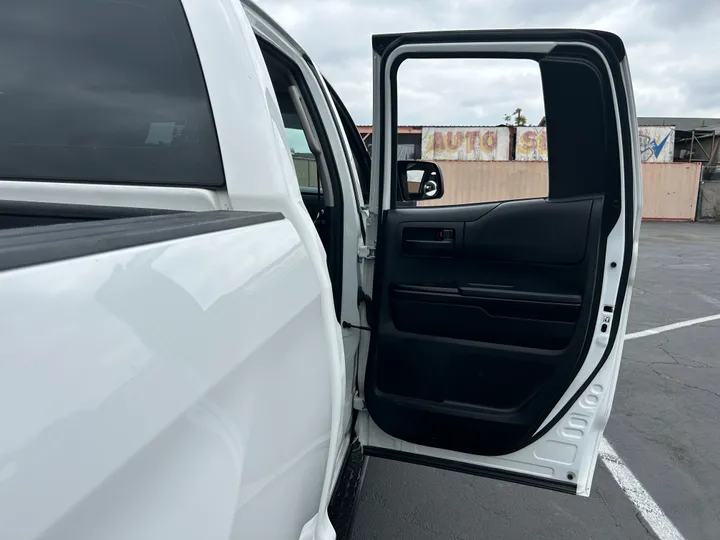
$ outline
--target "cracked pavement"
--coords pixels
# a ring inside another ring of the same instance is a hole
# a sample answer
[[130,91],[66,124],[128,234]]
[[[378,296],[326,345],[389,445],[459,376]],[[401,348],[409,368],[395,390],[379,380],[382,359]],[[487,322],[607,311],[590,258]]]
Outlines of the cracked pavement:
[[[605,436],[665,513],[688,540],[717,540],[720,536],[720,320],[627,341],[613,411]],[[598,465],[591,497],[587,499],[487,479],[381,460],[370,460],[356,518],[353,539],[429,540],[434,539],[466,540],[483,538],[552,540],[599,539],[655,539],[638,513],[602,464]],[[720,224],[688,223],[642,223],[640,257],[627,333],[720,313],[720,235]]]

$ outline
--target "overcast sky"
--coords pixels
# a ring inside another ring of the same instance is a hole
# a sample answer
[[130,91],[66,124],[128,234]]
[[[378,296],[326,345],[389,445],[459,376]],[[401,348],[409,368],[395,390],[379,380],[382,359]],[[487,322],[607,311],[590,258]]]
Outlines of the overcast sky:
[[[358,124],[371,124],[372,96],[371,34],[382,33],[432,30],[535,27],[568,27],[604,29],[622,36],[627,46],[639,115],[644,116],[679,116],[720,117],[720,0],[335,0],[255,0],[258,4],[296,38],[334,86]],[[403,66],[399,75],[400,123],[428,125],[453,124],[493,125],[502,122],[504,114],[520,106],[534,125],[543,115],[537,65],[486,60],[446,61],[430,70],[415,59],[416,64]]]

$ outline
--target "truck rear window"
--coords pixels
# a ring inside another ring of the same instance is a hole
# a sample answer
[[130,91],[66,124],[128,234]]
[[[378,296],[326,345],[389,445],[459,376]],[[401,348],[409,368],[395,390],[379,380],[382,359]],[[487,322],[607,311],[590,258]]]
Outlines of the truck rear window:
[[225,182],[213,118],[196,50],[180,0],[3,0],[0,18],[0,179],[78,181],[105,183],[217,186]]

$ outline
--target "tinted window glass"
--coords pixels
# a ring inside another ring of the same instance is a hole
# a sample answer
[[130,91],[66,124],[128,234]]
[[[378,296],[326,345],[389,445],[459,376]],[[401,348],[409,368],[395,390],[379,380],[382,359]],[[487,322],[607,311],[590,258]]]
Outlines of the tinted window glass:
[[197,55],[180,0],[3,0],[0,26],[0,179],[34,179],[179,185],[223,185],[224,177],[214,124]]

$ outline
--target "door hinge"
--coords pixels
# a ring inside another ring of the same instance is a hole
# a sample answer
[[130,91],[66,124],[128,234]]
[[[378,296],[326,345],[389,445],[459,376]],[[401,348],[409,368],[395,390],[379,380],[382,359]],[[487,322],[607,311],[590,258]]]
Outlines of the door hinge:
[[365,403],[364,399],[357,394],[355,394],[353,398],[353,408],[356,410],[360,411],[365,410]]
[[375,259],[375,249],[376,248],[362,245],[358,249],[358,259],[363,260],[371,260]]

